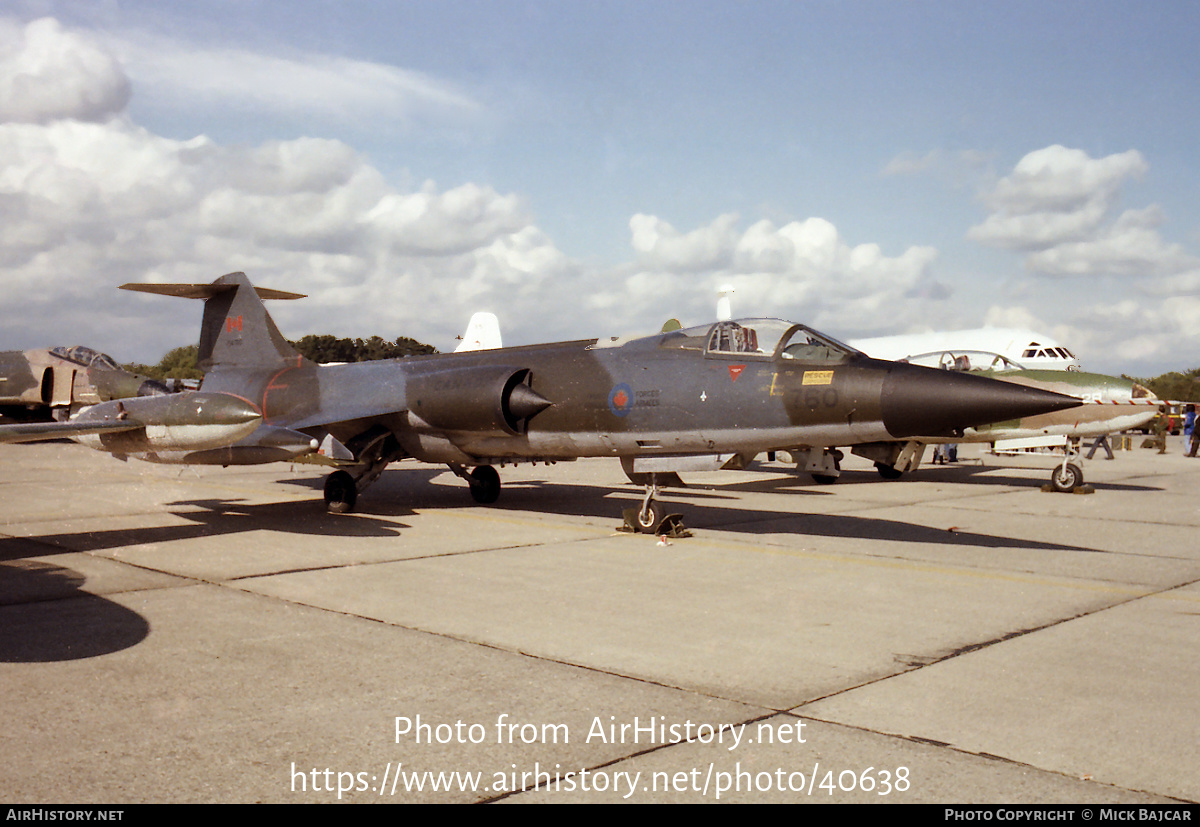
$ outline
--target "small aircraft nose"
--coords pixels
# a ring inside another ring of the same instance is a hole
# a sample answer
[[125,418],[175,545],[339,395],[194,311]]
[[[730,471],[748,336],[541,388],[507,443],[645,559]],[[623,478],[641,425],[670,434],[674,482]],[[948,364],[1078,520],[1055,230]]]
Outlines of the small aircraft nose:
[[955,436],[967,428],[1047,413],[1082,405],[1082,400],[1071,396],[973,375],[906,364],[895,364],[884,379],[881,397],[881,411],[885,429],[896,438],[916,436]]

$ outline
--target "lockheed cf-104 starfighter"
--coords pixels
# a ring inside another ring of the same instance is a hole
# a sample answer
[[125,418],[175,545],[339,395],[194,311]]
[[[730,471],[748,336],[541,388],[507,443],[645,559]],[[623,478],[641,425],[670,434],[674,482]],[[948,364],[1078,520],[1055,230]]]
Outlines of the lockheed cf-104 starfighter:
[[975,376],[873,359],[808,327],[776,319],[731,320],[629,340],[585,340],[335,365],[317,365],[300,356],[282,336],[260,299],[299,298],[298,294],[255,288],[243,273],[232,273],[209,284],[130,284],[125,289],[205,300],[199,354],[205,392],[227,393],[253,401],[262,410],[263,422],[251,435],[231,445],[198,451],[158,452],[144,457],[155,461],[230,465],[306,458],[338,467],[326,480],[324,498],[330,511],[351,511],[360,492],[392,462],[408,458],[447,465],[466,480],[476,502],[491,503],[500,495],[498,465],[607,456],[620,458],[631,476],[646,475],[647,493],[634,521],[641,531],[656,532],[665,514],[654,498],[659,478],[681,471],[740,466],[759,453],[787,446],[832,446],[900,439],[917,435],[955,435],[970,427],[1078,406],[1073,397]]

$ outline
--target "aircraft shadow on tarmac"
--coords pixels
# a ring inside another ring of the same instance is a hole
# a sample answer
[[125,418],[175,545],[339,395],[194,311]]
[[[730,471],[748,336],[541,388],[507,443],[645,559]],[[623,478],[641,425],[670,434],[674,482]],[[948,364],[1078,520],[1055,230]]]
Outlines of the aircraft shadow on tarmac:
[[89,658],[108,654],[134,646],[146,638],[150,630],[149,623],[139,614],[108,599],[81,591],[85,576],[73,570],[35,560],[18,560],[0,564],[0,625],[5,631],[0,637],[0,663],[45,663]]
[[[811,514],[800,509],[785,511],[742,508],[736,492],[725,490],[736,486],[723,486],[717,490],[695,487],[663,489],[659,498],[673,512],[680,512],[688,528],[707,528],[752,534],[791,533],[805,535],[981,547],[1101,553],[1100,549],[930,527],[901,521],[848,515]],[[498,510],[612,519],[615,528],[621,521],[621,510],[641,503],[642,489],[631,485],[616,487],[526,480],[507,482],[498,502],[485,508]],[[416,515],[415,509],[444,510],[481,507],[472,502],[464,484],[456,480],[444,484],[417,479],[405,479],[405,471],[386,472],[367,494],[359,500],[358,512],[382,517]],[[806,488],[788,491],[786,496],[827,495],[832,491]],[[797,481],[784,479],[783,483],[795,485]]]
[[[388,471],[361,501],[356,514],[328,515],[321,500],[250,503],[237,499],[209,499],[169,503],[173,516],[189,521],[183,524],[0,539],[0,562],[208,537],[220,537],[261,530],[309,536],[403,538],[403,531],[426,510],[479,509],[461,481],[438,482],[434,479],[445,472]],[[670,510],[682,512],[686,526],[752,534],[782,533],[965,546],[1104,553],[1097,549],[939,528],[895,520],[848,515],[812,514],[800,508],[785,510],[740,507],[739,487],[762,485],[768,491],[798,484],[788,478],[710,488],[666,488],[660,497]],[[507,483],[499,501],[488,509],[613,520],[614,528],[621,522],[621,509],[641,504],[641,487],[519,480]],[[786,492],[786,496],[828,496],[832,491],[801,487]],[[294,484],[316,488],[320,480],[290,480]]]
[[[926,482],[959,483],[978,485],[1038,489],[1049,481],[1050,468],[1012,468],[967,464],[963,463],[942,467],[923,467],[897,480],[884,480],[877,472],[864,470],[843,470],[837,482],[828,486],[817,483],[806,473],[797,474],[789,468],[763,468],[764,479],[722,485],[721,489],[735,491],[759,491],[768,492],[782,488],[806,491],[820,490],[825,493],[835,493],[839,485],[854,484],[903,485],[907,483]],[[1151,492],[1164,490],[1161,486],[1111,482],[1098,482],[1088,480],[1087,484],[1099,491]],[[1025,476],[1001,473],[1022,470]]]
[[[361,501],[358,514],[328,515],[321,499],[253,504],[238,500],[207,499],[171,503],[173,515],[189,520],[187,524],[0,539],[0,618],[7,633],[0,638],[0,662],[53,662],[108,654],[137,644],[150,633],[149,623],[135,612],[102,597],[82,592],[84,576],[70,569],[28,558],[261,531],[329,537],[403,538],[403,531],[426,510],[479,509],[459,480],[435,482],[441,471],[391,471]],[[783,477],[706,489],[698,487],[665,489],[661,500],[682,513],[688,527],[754,534],[791,533],[814,536],[1001,549],[1106,553],[1098,549],[933,527],[895,520],[741,507],[738,492],[758,487],[766,493],[786,489],[786,496],[832,493],[798,486],[800,480]],[[611,520],[615,529],[621,509],[641,503],[641,487],[596,485],[521,480],[508,483],[499,502],[489,508],[507,512],[525,512]],[[320,487],[320,479],[287,481],[310,488]],[[256,553],[253,546],[246,546],[247,555]]]
[[[239,501],[206,500],[172,504],[186,507],[173,513],[192,521],[188,524],[23,537],[0,537],[0,627],[6,631],[0,638],[0,662],[49,662],[88,658],[115,652],[138,644],[150,633],[149,623],[139,614],[105,598],[83,591],[84,574],[34,558],[265,530],[331,537],[400,537],[400,524],[360,515],[333,516],[320,509],[292,501],[249,506]],[[246,554],[255,554],[253,547],[246,545]]]
[[174,515],[190,521],[186,524],[55,534],[24,538],[0,537],[0,562],[36,557],[85,552],[265,530],[314,536],[343,537],[399,537],[402,525],[364,515],[330,515],[305,503],[291,501],[250,505],[238,500],[208,499],[170,503]]

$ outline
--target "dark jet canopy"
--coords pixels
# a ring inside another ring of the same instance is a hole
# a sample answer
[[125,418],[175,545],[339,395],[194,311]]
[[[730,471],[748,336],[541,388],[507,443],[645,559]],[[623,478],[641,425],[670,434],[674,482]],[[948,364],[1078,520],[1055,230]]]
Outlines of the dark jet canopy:
[[[658,347],[702,351],[709,354],[750,357],[793,359],[808,362],[822,362],[837,363],[864,356],[861,352],[827,335],[801,324],[775,318],[742,318],[671,331],[633,341],[640,342],[656,342]],[[595,348],[617,347],[634,342],[618,339],[610,341],[600,340]]]
[[72,347],[58,346],[50,349],[50,353],[71,362],[87,367],[97,367],[112,370],[120,369],[112,357],[86,346],[77,345]]

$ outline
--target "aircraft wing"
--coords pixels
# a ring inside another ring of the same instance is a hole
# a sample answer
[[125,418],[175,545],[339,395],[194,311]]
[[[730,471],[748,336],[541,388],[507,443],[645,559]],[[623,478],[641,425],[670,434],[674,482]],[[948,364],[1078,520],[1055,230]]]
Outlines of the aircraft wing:
[[389,417],[401,416],[407,412],[407,406],[399,405],[392,401],[371,406],[370,400],[362,402],[356,400],[332,410],[319,410],[308,415],[286,422],[286,427],[295,431],[317,428],[327,428],[354,422],[387,421]]
[[144,423],[130,420],[102,422],[73,422],[27,423],[0,425],[0,443],[18,443],[65,438],[87,435],[135,430],[144,427]]

